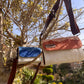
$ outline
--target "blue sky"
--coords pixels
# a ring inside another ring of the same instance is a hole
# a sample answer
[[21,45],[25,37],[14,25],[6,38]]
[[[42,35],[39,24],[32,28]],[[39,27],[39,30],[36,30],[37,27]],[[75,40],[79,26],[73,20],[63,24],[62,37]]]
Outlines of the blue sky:
[[84,6],[84,0],[72,0],[72,4],[73,8],[79,8]]

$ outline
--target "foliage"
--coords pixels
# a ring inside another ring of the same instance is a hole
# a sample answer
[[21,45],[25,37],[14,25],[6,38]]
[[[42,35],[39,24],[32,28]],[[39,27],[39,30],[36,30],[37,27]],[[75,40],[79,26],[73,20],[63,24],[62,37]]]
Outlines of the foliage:
[[81,71],[84,71],[84,62],[83,60]]
[[48,81],[48,82],[53,80],[54,78],[54,76],[52,75],[42,75],[42,79]]
[[42,75],[42,78],[43,80],[47,78],[47,75]]
[[[61,65],[59,65],[59,67],[58,67],[59,69],[57,69],[58,71],[57,71],[57,74],[58,74],[63,77],[62,78],[64,78],[64,80],[60,80],[61,81],[63,82],[63,84],[83,84],[84,83],[84,72],[82,68],[83,68],[83,65],[84,65],[83,62],[82,62],[81,68],[73,69],[72,71],[70,67],[70,64],[67,64],[65,65],[65,64],[61,64]],[[56,80],[57,83],[58,84],[58,82],[59,80]],[[67,69],[65,70],[65,68]],[[66,70],[68,70],[67,72]],[[70,68],[70,71],[69,68]],[[62,69],[64,69],[62,70]],[[69,66],[68,66],[69,65]],[[68,66],[68,67],[67,66]],[[63,67],[64,67],[64,68]],[[65,71],[64,70],[65,70]],[[60,75],[61,74],[61,75]]]
[[57,83],[60,84],[64,84],[61,82]]
[[[13,84],[27,84],[28,83],[29,84],[31,81],[34,75],[34,71],[31,70],[26,67],[23,68],[17,71],[16,76],[14,80]],[[43,83],[41,76],[37,75],[36,80],[35,78],[34,84],[39,84]]]
[[53,72],[53,69],[51,68],[44,68],[43,71],[43,73],[45,73],[49,74]]
[[53,75],[57,73],[57,68],[56,70],[57,66],[55,63],[53,66]]
[[57,84],[54,82],[52,82],[52,84]]
[[60,71],[61,75],[66,75],[67,73],[71,73],[72,71],[70,63],[63,63],[65,64],[60,64],[58,68]]
[[47,75],[47,79],[48,81],[52,81],[54,78],[54,76],[52,75]]
[[23,73],[22,84],[23,84],[31,80],[32,80],[33,75],[33,71],[26,69],[24,69],[22,75]]
[[53,68],[52,70],[53,66],[51,65],[49,66],[45,66],[47,67],[43,68],[43,73],[46,73],[47,75],[42,75],[42,79],[44,80],[44,78],[47,82],[48,84],[48,82],[53,80],[54,78],[54,76],[52,75],[48,75],[50,74],[53,72]]
[[[20,82],[22,83],[20,84],[26,84],[26,82],[30,81],[32,79],[33,71],[28,69],[29,68],[25,68],[25,67],[17,71],[16,76],[14,80],[14,83],[17,84]],[[19,78],[20,81],[18,81]]]
[[48,65],[50,66],[46,66],[45,68],[53,68],[53,65]]
[[34,84],[41,84],[46,82],[41,80],[43,79],[42,78],[38,76],[37,76],[34,82]]

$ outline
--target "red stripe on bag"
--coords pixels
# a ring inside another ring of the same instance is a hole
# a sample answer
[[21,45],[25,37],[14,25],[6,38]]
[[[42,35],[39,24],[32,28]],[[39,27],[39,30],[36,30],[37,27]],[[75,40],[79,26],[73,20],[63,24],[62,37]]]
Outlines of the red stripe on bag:
[[77,36],[73,36],[75,37],[70,37],[60,38],[49,40],[44,40],[42,44],[44,49],[48,51],[57,50],[61,50],[72,49],[76,49],[81,47],[82,45],[81,41],[80,40]]

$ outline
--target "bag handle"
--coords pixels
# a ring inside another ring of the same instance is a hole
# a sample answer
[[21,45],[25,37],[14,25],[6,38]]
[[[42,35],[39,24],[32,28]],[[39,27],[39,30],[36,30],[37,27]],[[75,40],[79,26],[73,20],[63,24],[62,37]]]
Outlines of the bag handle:
[[33,84],[35,79],[36,79],[37,74],[39,70],[39,68],[41,64],[41,63],[42,62],[38,63],[38,65],[34,76],[33,79],[32,79],[30,84]]
[[18,48],[17,51],[17,57],[14,59],[13,60],[12,69],[9,77],[8,82],[7,84],[12,84],[15,77],[17,67],[18,63]]
[[64,1],[66,8],[69,18],[71,29],[73,35],[74,35],[80,32],[79,28],[74,18],[73,10],[72,9],[71,0],[64,0]]
[[57,11],[59,7],[60,1],[61,0],[57,0],[52,9],[48,17],[47,18],[44,28],[41,33],[39,38],[40,40],[40,46],[41,44],[41,38],[42,36],[45,32],[50,23],[55,16],[55,14]]

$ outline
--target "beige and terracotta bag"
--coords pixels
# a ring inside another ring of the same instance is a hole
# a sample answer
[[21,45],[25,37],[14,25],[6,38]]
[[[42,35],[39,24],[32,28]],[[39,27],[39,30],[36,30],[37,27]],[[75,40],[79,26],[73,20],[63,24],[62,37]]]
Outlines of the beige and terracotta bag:
[[42,42],[42,46],[45,58],[45,65],[58,64],[65,63],[78,62],[84,60],[84,53],[82,48],[82,44],[80,40],[77,36],[72,36],[74,37],[68,37],[60,38],[49,40],[45,40]]

